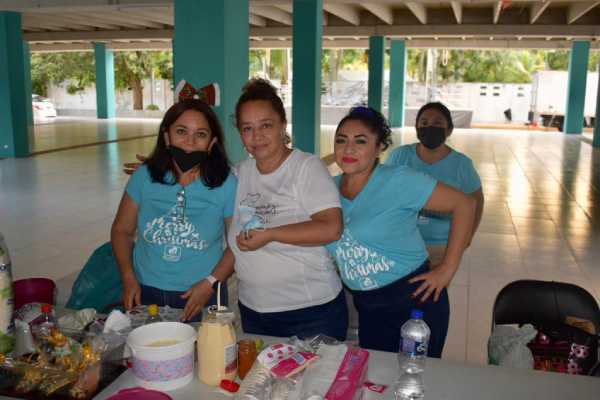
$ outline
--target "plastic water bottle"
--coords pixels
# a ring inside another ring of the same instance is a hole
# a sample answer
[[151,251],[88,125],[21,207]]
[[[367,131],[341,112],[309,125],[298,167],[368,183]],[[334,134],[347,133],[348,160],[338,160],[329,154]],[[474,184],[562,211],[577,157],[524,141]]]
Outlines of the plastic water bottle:
[[425,388],[423,379],[420,373],[404,373],[400,375],[400,376],[395,386],[394,391],[394,396],[396,400],[419,400],[424,398],[424,394]]
[[407,372],[413,374],[423,372],[427,354],[430,335],[430,330],[423,319],[423,312],[419,310],[412,310],[410,319],[401,326],[401,337],[398,356],[400,369],[401,372]]
[[3,236],[0,232],[0,353],[4,354],[9,352],[14,348],[15,337],[13,317],[14,298],[10,256]]

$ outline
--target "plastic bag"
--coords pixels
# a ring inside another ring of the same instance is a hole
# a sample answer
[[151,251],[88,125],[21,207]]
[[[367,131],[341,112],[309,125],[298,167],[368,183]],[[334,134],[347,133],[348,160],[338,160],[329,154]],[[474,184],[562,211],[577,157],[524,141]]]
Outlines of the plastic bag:
[[115,259],[111,243],[107,242],[95,250],[83,268],[76,280],[73,286],[71,295],[66,305],[67,308],[75,309],[92,308],[96,309],[100,313],[108,313],[110,307],[120,303],[122,299],[122,282],[118,266]]
[[495,327],[488,342],[488,360],[489,364],[504,366],[523,369],[533,369],[534,363],[532,352],[526,345],[537,335],[537,331],[531,324],[526,324],[519,328],[513,326],[499,325]]

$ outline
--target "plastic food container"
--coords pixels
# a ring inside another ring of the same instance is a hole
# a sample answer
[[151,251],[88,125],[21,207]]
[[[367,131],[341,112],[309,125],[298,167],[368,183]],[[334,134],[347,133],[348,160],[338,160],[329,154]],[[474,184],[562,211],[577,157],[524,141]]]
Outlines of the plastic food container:
[[185,386],[193,379],[194,365],[194,344],[196,337],[196,332],[193,327],[179,322],[157,322],[134,329],[129,335],[126,343],[132,354],[132,368],[137,384],[147,389],[166,390],[173,390]]

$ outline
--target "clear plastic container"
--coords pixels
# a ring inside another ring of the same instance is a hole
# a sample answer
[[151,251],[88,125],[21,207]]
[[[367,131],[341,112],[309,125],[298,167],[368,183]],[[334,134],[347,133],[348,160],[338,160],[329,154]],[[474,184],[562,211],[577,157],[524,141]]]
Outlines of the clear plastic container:
[[13,349],[15,340],[13,318],[14,305],[13,286],[10,256],[2,234],[0,232],[0,353],[4,354],[9,352]]
[[424,370],[428,347],[431,331],[423,319],[423,312],[419,310],[412,310],[410,319],[401,326],[401,336],[398,357],[400,369],[401,372],[418,373]]
[[394,391],[394,396],[396,400],[419,400],[424,398],[425,387],[423,379],[421,374],[415,373],[405,373],[401,374],[395,386]]

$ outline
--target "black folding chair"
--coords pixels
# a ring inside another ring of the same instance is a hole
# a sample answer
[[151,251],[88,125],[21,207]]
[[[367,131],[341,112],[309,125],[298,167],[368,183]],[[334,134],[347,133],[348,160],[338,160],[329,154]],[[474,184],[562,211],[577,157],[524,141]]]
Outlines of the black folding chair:
[[589,292],[579,286],[567,283],[550,281],[526,280],[519,280],[508,284],[500,291],[496,298],[493,309],[492,327],[499,324],[540,324],[564,323],[567,316],[574,317],[587,320],[594,324],[596,334],[600,333],[600,312],[597,302]]
[[[564,323],[567,316],[590,321],[595,327],[596,336],[600,336],[600,310],[594,297],[586,290],[576,285],[562,282],[531,280],[518,280],[508,284],[499,292],[494,303],[492,319],[492,331],[495,325],[510,324],[517,324],[521,325],[529,323],[537,326]],[[591,370],[590,375],[600,376],[600,363]]]

